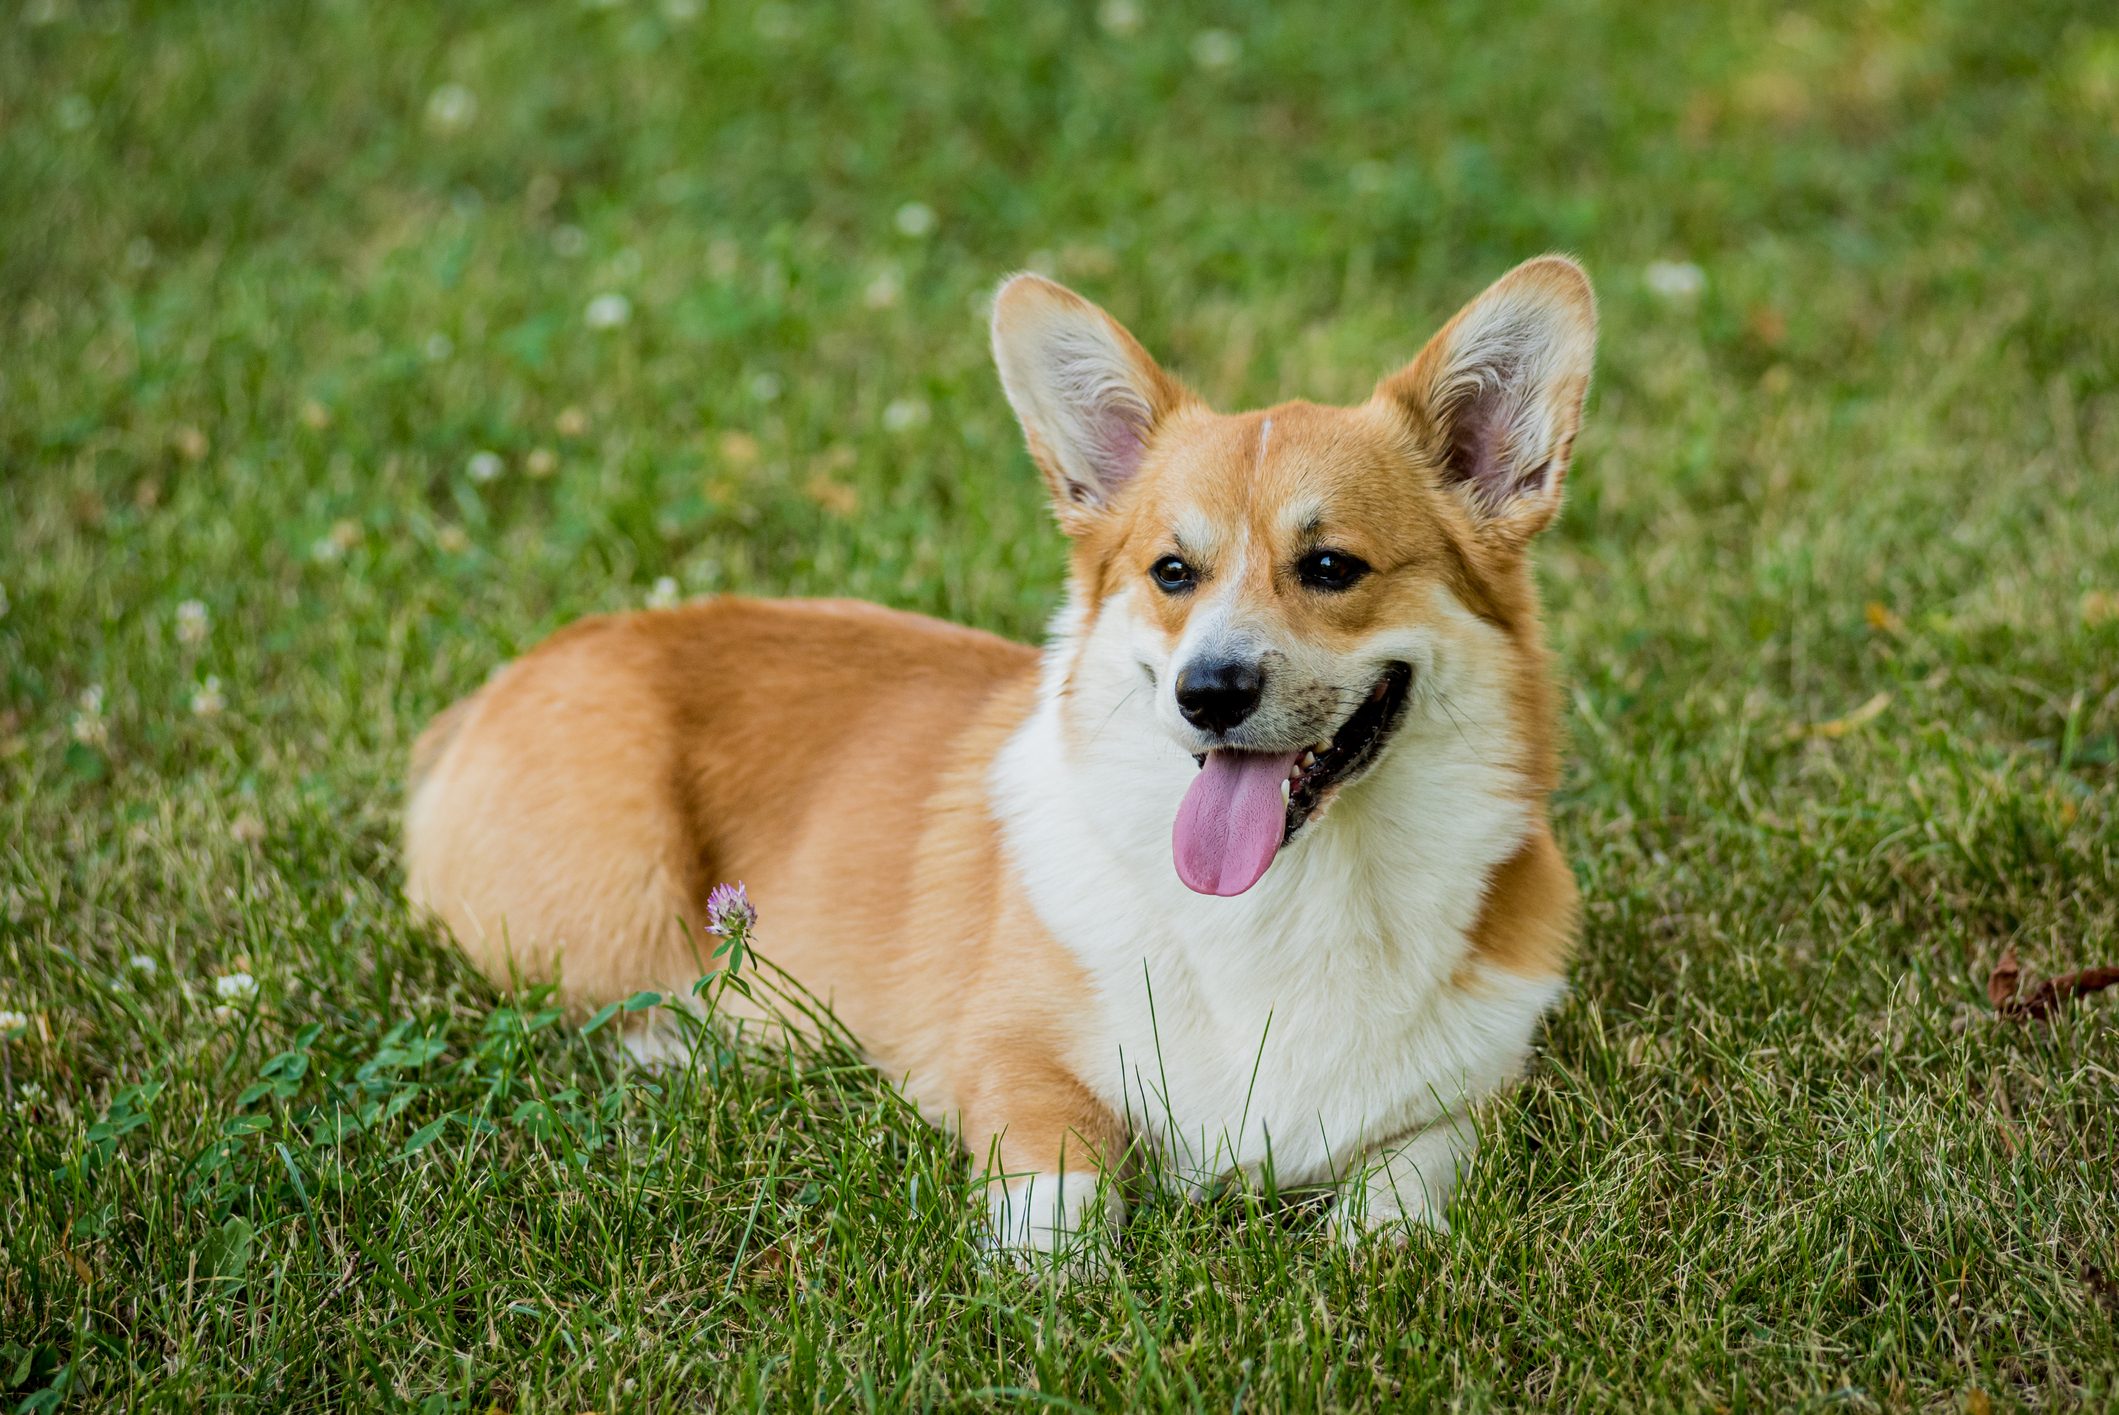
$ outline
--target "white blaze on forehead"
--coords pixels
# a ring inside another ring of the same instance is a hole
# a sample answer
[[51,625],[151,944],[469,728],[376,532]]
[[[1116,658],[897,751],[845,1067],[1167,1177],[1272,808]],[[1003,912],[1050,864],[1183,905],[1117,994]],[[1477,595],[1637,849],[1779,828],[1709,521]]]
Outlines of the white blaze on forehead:
[[1245,631],[1246,609],[1242,594],[1249,548],[1248,537],[1237,537],[1231,555],[1215,566],[1213,576],[1195,592],[1202,598],[1187,620],[1186,627],[1171,660],[1180,669],[1195,657],[1220,658],[1244,656],[1251,648],[1251,636]]

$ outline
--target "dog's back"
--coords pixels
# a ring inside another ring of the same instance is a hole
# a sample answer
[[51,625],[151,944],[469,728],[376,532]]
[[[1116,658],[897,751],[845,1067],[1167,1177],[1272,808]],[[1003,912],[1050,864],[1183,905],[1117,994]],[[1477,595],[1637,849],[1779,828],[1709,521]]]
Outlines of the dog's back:
[[[406,824],[407,893],[444,923],[480,967],[499,982],[557,979],[568,1001],[588,1006],[647,987],[680,988],[710,969],[697,935],[706,893],[716,881],[746,878],[772,895],[853,904],[852,917],[826,933],[893,926],[924,801],[954,741],[998,689],[1035,671],[1032,651],[988,635],[858,602],[769,602],[719,598],[676,609],[588,619],[556,635],[434,720],[413,750]],[[798,942],[783,913],[780,942]]]

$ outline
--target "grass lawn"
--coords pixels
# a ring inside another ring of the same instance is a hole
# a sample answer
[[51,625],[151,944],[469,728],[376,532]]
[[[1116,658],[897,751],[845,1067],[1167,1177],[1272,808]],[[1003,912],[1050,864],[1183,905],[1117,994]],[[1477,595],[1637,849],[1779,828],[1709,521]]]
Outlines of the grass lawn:
[[[270,5],[11,0],[0,18],[0,1008],[24,1017],[0,1053],[0,1408],[1201,1407],[2112,1408],[2119,1386],[2119,995],[2027,1023],[1994,1015],[1986,975],[2009,947],[2034,976],[2119,960],[2119,27],[2109,4],[1894,0],[1817,9],[1572,0],[1543,7],[1104,3]],[[503,1000],[405,912],[395,830],[407,746],[426,716],[579,614],[712,591],[860,595],[1030,638],[1054,605],[1064,556],[985,354],[982,302],[1002,273],[1034,265],[1102,300],[1217,404],[1356,399],[1491,277],[1547,248],[1575,251],[1600,284],[1605,336],[1568,508],[1541,559],[1574,747],[1557,821],[1588,898],[1586,946],[1526,1087],[1480,1115],[1489,1143],[1446,1235],[1342,1251],[1302,1195],[1144,1200],[1106,1273],[1062,1286],[981,1262],[968,1168],[842,1047],[709,1058],[691,1075],[648,1077],[536,998]]]

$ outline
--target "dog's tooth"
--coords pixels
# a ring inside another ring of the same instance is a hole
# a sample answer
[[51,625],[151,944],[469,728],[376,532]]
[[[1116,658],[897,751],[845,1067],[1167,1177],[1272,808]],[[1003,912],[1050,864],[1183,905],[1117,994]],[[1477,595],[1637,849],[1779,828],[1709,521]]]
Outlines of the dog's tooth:
[[1316,762],[1316,754],[1314,750],[1306,750],[1299,760],[1299,769],[1306,770]]
[[1283,803],[1285,806],[1291,796],[1292,788],[1292,784],[1290,780],[1284,778],[1281,784],[1282,789]]

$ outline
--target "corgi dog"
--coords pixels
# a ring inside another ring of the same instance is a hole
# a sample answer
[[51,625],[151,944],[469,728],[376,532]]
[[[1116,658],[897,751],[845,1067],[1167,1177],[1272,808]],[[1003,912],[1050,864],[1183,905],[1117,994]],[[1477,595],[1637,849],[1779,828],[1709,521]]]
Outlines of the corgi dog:
[[1467,1108],[1519,1075],[1578,935],[1578,891],[1547,820],[1558,772],[1557,709],[1529,550],[1558,510],[1593,362],[1596,316],[1591,285],[1575,262],[1551,255],[1519,266],[1477,297],[1362,404],[1216,413],[1099,308],[1046,278],[1018,274],[998,290],[990,330],[1000,378],[1072,547],[1066,593],[1042,652],[963,627],[856,602],[715,600],[583,621],[555,635],[436,719],[415,748],[406,819],[407,893],[495,980],[554,977],[570,1004],[592,1005],[654,987],[680,994],[712,966],[699,929],[715,882],[744,880],[763,917],[760,953],[833,1009],[875,1065],[983,1163],[992,1240],[1010,1251],[1049,1251],[1124,1218],[1123,1172],[1152,1151],[1155,1171],[1192,1190],[1269,1175],[1280,1185],[1335,1185],[1338,1233],[1445,1222],[1445,1206],[1477,1142]]

